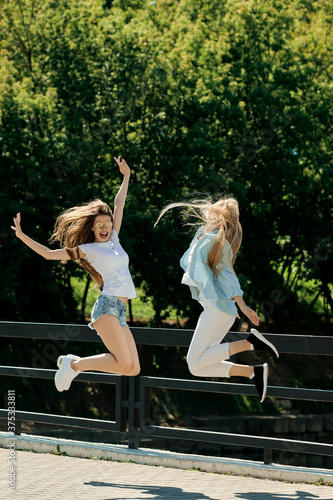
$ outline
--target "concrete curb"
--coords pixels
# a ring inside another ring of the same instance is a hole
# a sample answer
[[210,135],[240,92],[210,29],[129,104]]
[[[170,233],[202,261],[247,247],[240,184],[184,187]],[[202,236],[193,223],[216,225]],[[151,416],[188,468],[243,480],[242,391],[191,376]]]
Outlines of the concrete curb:
[[161,466],[180,469],[200,469],[201,471],[242,476],[249,476],[255,478],[287,481],[301,483],[315,483],[319,481],[326,483],[333,483],[333,470],[287,466],[278,464],[266,465],[260,462],[194,455],[183,454],[172,452],[150,449],[130,449],[124,446],[99,443],[94,443],[22,434],[14,437],[5,432],[0,432],[0,447],[6,448],[9,443],[15,441],[15,449],[40,453],[50,453],[59,451],[72,457],[85,458],[97,458],[108,459],[113,461],[130,462],[146,465]]

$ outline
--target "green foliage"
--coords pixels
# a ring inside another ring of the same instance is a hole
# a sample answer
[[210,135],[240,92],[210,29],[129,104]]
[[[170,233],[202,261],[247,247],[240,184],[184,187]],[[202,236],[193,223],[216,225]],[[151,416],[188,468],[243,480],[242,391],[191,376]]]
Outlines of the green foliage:
[[42,261],[8,233],[13,215],[21,210],[23,231],[46,245],[56,216],[66,208],[98,196],[111,203],[121,181],[113,156],[119,154],[126,158],[133,170],[121,240],[130,256],[133,278],[155,310],[155,324],[160,324],[172,308],[193,327],[199,308],[190,301],[188,290],[180,285],[179,259],[190,241],[178,218],[171,214],[154,227],[159,211],[167,202],[187,199],[192,193],[233,194],[240,202],[244,239],[236,268],[249,303],[256,303],[263,320],[270,321],[270,330],[280,331],[318,305],[327,315],[331,305],[332,247],[330,217],[332,185],[332,106],[331,64],[332,54],[332,9],[329,1],[285,0],[218,2],[182,0],[176,3],[165,0],[155,2],[63,0],[5,0],[0,6],[0,181],[4,187],[0,202],[2,285],[0,292],[2,320],[57,321],[80,321],[70,279],[83,277],[82,271],[74,266]]
[[54,450],[53,450],[49,453],[52,454],[60,456],[67,456],[67,452],[61,452],[60,447],[60,445],[57,445],[57,447],[56,451]]

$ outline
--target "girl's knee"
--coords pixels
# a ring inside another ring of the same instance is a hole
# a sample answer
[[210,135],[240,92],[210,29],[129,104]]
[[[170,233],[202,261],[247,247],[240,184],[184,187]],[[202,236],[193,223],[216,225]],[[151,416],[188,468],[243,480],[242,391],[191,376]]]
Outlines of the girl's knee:
[[136,376],[140,374],[141,368],[139,364],[137,365],[133,365],[131,369],[128,373],[125,374],[128,376]]
[[132,363],[131,360],[122,360],[117,362],[118,366],[117,365],[118,371],[118,373],[123,375],[127,375],[127,373],[131,371],[132,367]]
[[200,376],[201,374],[201,370],[200,370],[198,361],[190,358],[191,359],[187,359],[187,362],[190,373],[195,376]]
[[139,374],[141,369],[139,362],[134,362],[131,360],[127,360],[129,361],[123,361],[120,366],[119,370],[122,375],[131,376],[135,376]]

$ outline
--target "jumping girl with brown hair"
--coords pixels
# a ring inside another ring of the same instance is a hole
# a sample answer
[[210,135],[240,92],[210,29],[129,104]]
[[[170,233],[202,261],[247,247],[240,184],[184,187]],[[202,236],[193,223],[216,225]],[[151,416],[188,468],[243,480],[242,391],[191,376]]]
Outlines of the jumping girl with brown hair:
[[128,267],[129,260],[119,241],[118,235],[120,230],[130,177],[130,170],[126,162],[114,157],[124,178],[114,202],[114,215],[107,204],[98,199],[88,203],[68,209],[58,217],[51,240],[60,242],[61,249],[52,250],[34,241],[22,232],[20,213],[14,219],[14,230],[18,238],[34,251],[48,260],[59,260],[64,262],[74,260],[82,265],[90,274],[95,284],[104,287],[94,306],[89,327],[96,330],[109,352],[103,354],[82,358],[69,354],[59,357],[57,361],[58,369],[55,376],[55,384],[58,391],[68,390],[73,379],[82,371],[98,371],[132,376],[140,373],[140,365],[136,345],[130,330],[127,325],[125,316],[127,300],[136,297],[135,288]]
[[239,209],[237,200],[231,197],[226,197],[214,203],[211,199],[195,201],[191,203],[173,203],[163,209],[155,225],[168,210],[179,207],[188,208],[190,212],[183,211],[184,216],[190,215],[200,219],[203,223],[196,233],[189,247],[181,259],[180,264],[184,272],[182,283],[189,286],[194,299],[198,300],[204,309],[199,318],[187,355],[187,362],[191,373],[196,376],[209,377],[223,377],[240,376],[249,378],[256,386],[261,403],[266,397],[268,374],[268,363],[254,366],[235,364],[227,360],[233,355],[243,351],[256,350],[264,351],[279,356],[278,350],[260,333],[253,328],[247,339],[228,343],[221,343],[238,315],[235,303],[254,325],[259,325],[258,315],[246,305],[242,297],[243,293],[233,267],[242,239],[242,229],[239,219]]

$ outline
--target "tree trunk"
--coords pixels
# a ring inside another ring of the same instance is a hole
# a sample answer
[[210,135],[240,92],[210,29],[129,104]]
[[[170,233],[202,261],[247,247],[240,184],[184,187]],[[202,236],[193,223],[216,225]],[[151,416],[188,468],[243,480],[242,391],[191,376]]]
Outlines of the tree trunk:
[[313,308],[321,293],[322,293],[322,289],[321,288],[311,303],[309,307],[309,311],[311,311]]
[[128,302],[129,318],[130,324],[133,324],[134,321],[133,316],[132,306],[131,299],[129,299]]
[[87,279],[83,296],[81,304],[81,313],[80,311],[81,322],[84,323],[86,322],[85,317],[86,300],[87,298],[91,277],[88,275]]
[[330,290],[328,286],[328,282],[326,279],[322,279],[323,289],[325,299],[326,297],[327,303],[330,307],[333,314],[333,300],[331,295]]

